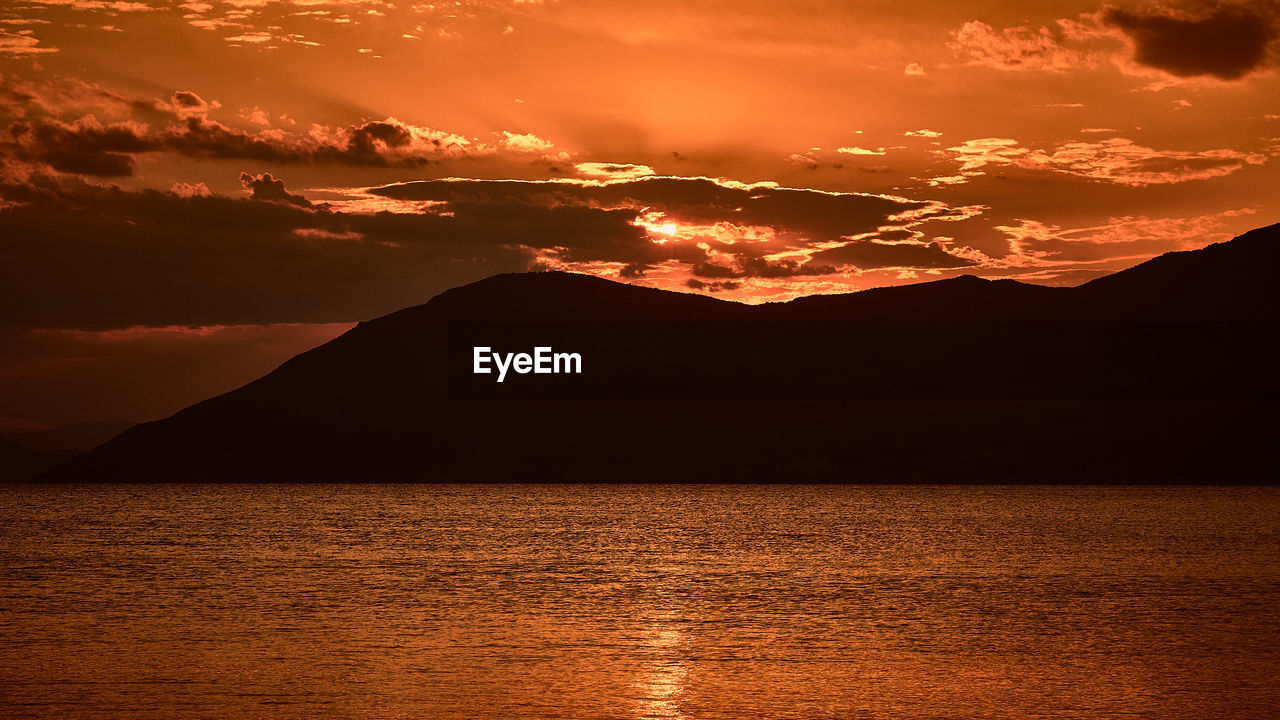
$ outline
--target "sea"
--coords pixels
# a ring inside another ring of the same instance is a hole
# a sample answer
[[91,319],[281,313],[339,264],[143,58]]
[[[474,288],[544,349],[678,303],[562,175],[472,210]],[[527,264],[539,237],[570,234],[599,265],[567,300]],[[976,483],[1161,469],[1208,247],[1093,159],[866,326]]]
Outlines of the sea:
[[1047,718],[1257,720],[1280,717],[1280,488],[1079,486],[647,485],[353,484],[18,486],[0,487],[0,718],[223,719],[820,719]]

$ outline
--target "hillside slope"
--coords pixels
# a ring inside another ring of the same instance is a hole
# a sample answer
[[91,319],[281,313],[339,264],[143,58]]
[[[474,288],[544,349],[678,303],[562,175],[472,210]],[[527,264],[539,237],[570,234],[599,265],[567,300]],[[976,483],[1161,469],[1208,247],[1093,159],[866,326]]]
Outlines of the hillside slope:
[[[562,273],[502,275],[449,291],[426,303],[365,323],[242,388],[138,427],[47,475],[49,479],[83,481],[424,481],[1249,482],[1274,482],[1276,291],[1268,274],[1280,253],[1280,225],[1197,251],[1171,254],[1077,288],[1050,288],[970,277],[764,306],[749,306]],[[474,347],[529,353],[538,345],[582,356],[582,374],[473,374]]]

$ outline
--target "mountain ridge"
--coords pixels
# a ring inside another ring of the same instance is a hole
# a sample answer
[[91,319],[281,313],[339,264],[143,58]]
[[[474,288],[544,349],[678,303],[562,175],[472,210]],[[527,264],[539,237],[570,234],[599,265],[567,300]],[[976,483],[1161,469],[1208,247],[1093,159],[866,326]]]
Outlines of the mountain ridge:
[[[1272,476],[1270,409],[1275,401],[1274,290],[1241,282],[1259,274],[1280,250],[1280,224],[1226,242],[1140,265],[1119,281],[1053,289],[1011,281],[962,278],[752,306],[564,273],[503,274],[444,292],[427,302],[367,322],[240,388],[134,429],[45,475],[49,480],[547,480],[915,482],[1257,482]],[[511,375],[504,384],[470,372],[471,349],[482,346],[513,352],[545,346],[582,353],[582,375]]]

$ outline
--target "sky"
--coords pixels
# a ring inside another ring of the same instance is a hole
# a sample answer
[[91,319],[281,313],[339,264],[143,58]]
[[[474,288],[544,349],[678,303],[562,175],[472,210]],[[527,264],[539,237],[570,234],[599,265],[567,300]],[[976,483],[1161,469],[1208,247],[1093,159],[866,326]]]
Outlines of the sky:
[[655,287],[751,303],[972,275],[1073,286],[1166,252],[1198,248],[1280,220],[1275,189],[1280,186],[1280,2],[921,2],[508,0],[414,3],[373,0],[15,0],[0,5],[0,426],[31,428],[110,418],[150,420],[249,380],[363,320],[426,301],[445,289],[501,272],[560,268]]

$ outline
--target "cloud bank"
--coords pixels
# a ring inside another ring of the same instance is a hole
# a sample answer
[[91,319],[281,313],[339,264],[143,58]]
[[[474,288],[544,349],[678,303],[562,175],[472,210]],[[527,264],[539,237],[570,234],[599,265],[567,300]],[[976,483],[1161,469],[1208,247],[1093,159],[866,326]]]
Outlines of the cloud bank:
[[1143,65],[1161,70],[1179,77],[1211,76],[1223,80],[1236,80],[1269,64],[1269,48],[1277,37],[1277,16],[1274,8],[1262,4],[1217,6],[1199,17],[1161,12],[1142,13],[1113,8],[1103,13],[1105,22],[1123,31],[1134,42],[1134,60]]

